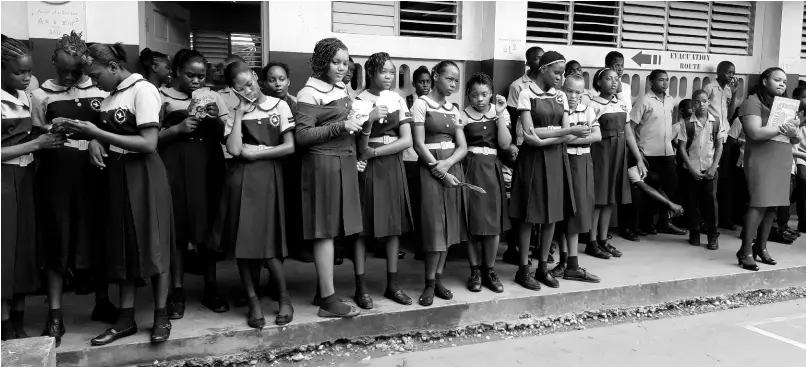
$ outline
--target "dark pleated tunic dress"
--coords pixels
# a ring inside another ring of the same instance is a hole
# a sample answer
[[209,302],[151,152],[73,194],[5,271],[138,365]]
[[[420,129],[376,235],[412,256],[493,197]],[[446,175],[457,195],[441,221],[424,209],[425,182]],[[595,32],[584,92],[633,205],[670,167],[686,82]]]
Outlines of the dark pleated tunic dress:
[[[363,218],[363,235],[375,238],[401,235],[413,231],[413,218],[405,168],[402,157],[402,152],[398,153],[369,159],[365,171],[359,173],[359,188],[360,186]],[[373,124],[370,139],[387,139],[387,144],[392,142],[390,138],[398,138],[400,126],[411,123],[412,118],[404,99],[400,97],[398,104],[398,110],[389,114],[382,124],[377,122]],[[378,97],[365,90],[358,95],[356,99],[375,103]],[[370,142],[368,146],[375,148],[386,145],[382,142]]]
[[[574,216],[575,206],[568,158],[564,143],[542,147],[537,147],[524,143],[521,147],[517,159],[512,182],[511,202],[509,209],[510,216],[523,222],[537,224],[545,224],[558,222]],[[531,84],[520,93],[518,111],[530,111],[534,128],[560,128],[568,105],[564,94],[553,89],[543,93],[535,84]]]
[[[571,233],[584,233],[589,232],[592,226],[595,203],[595,180],[593,159],[590,152],[591,144],[583,145],[568,144],[567,149],[572,182],[573,195],[576,206],[576,212],[574,216],[566,220],[567,231]],[[594,128],[599,126],[592,109],[580,103],[570,116],[570,126],[581,125],[587,125]]]
[[[35,172],[33,156],[29,154],[18,159],[27,162],[24,166],[7,162],[1,163],[2,195],[0,201],[2,208],[2,235],[0,240],[2,248],[1,270],[2,274],[2,300],[10,300],[14,294],[24,294],[36,291],[40,286],[38,257],[36,220],[34,190],[34,178]],[[17,91],[18,96],[13,96],[2,89],[2,130],[1,134],[2,148],[21,144],[32,140],[32,121],[30,111],[30,102],[24,90]]]
[[[301,154],[297,148],[294,153],[282,158],[285,204],[286,222],[286,230],[287,246],[291,249],[295,249],[302,250],[303,237],[302,214],[301,205],[302,207],[301,186],[300,178],[301,172]],[[287,95],[284,101],[287,103],[296,122],[296,118],[298,109],[295,97]]]
[[[93,264],[103,260],[103,243],[103,215],[99,215],[102,208],[99,198],[105,188],[102,171],[90,163],[88,145],[90,138],[72,134],[67,144],[62,148],[42,150],[36,153],[39,162],[36,176],[37,216],[40,243],[45,255],[45,266],[60,273],[67,269],[82,270],[90,269]],[[54,118],[60,117],[91,122],[97,125],[100,121],[100,107],[103,100],[109,94],[94,86],[88,77],[85,82],[69,88],[56,84],[54,80],[46,80],[40,88],[32,92],[32,116],[35,127],[51,124]]]
[[[107,151],[109,156],[104,160],[108,191],[108,209],[103,212],[107,223],[105,241],[107,247],[106,262],[110,280],[129,280],[157,275],[170,270],[170,255],[175,242],[171,192],[165,166],[157,153],[140,153],[127,151],[109,144]],[[120,84],[101,104],[101,129],[120,135],[138,135],[143,128],[158,128],[161,97],[157,89],[139,74],[133,74]]]
[[162,87],[160,91],[163,105],[161,129],[167,129],[179,124],[189,116],[188,108],[193,98],[205,94],[216,97],[220,118],[207,118],[200,120],[196,131],[178,136],[168,143],[160,144],[159,153],[167,171],[171,187],[177,248],[182,253],[188,249],[188,242],[195,244],[203,244],[207,239],[214,214],[220,199],[225,169],[224,155],[220,145],[224,134],[224,122],[227,117],[228,111],[226,103],[220,95],[207,88],[202,88],[193,92],[193,97],[175,89]]
[[360,233],[363,229],[356,156],[356,135],[351,134],[343,127],[353,104],[342,83],[332,85],[315,78],[310,78],[297,95],[298,103],[298,111],[295,135],[297,146],[302,155],[300,176],[302,189],[303,236],[305,240],[327,239]]
[[[470,235],[485,236],[494,236],[499,235],[511,228],[508,211],[508,203],[503,175],[503,165],[498,156],[494,154],[479,154],[469,151],[462,164],[464,169],[466,182],[484,188],[486,195],[472,190],[466,190],[467,198],[468,229]],[[498,147],[498,123],[509,124],[508,114],[504,114],[499,117],[493,107],[485,114],[476,111],[471,107],[464,109],[464,131],[469,150],[474,147],[483,148],[492,153],[497,153]]]
[[595,205],[602,206],[617,204],[631,204],[630,182],[628,177],[627,152],[627,142],[624,128],[628,120],[628,106],[615,95],[610,101],[606,101],[599,97],[594,97],[587,105],[593,109],[596,115],[596,121],[599,123],[602,137],[601,141],[592,145],[591,154],[593,159],[596,187],[595,194],[596,198]]
[[[223,252],[240,259],[260,259],[283,258],[287,255],[285,203],[282,162],[278,159],[269,159],[248,161],[240,157],[233,157],[225,178],[224,189],[214,223],[210,243],[211,249]],[[256,145],[263,149],[270,149],[281,144],[283,134],[293,130],[295,121],[287,102],[268,96],[266,101],[245,113],[242,119],[242,141],[245,149],[254,149]]]
[[[447,251],[448,247],[468,239],[466,204],[466,196],[464,189],[454,188],[445,188],[440,180],[431,175],[431,169],[424,160],[419,159],[420,191],[420,228],[423,250],[429,252]],[[461,111],[451,104],[441,105],[426,96],[422,96],[413,103],[412,113],[415,126],[423,126],[425,130],[425,144],[437,144],[445,142],[455,143],[455,135],[458,128],[462,128]],[[446,149],[429,149],[432,156],[438,160],[446,159],[453,155],[455,148]],[[451,167],[448,172],[456,177],[461,183],[465,181],[464,172],[461,161]]]

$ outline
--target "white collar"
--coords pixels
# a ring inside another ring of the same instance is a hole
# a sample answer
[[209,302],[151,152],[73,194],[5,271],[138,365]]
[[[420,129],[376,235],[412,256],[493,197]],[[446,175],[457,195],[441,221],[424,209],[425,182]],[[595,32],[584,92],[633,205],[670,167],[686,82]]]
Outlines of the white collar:
[[30,103],[27,95],[24,90],[18,90],[17,92],[19,96],[22,96],[22,99],[19,98],[12,95],[3,89],[1,95],[2,100],[13,104],[18,106],[25,107],[29,107]]
[[483,114],[475,110],[472,106],[468,106],[464,111],[467,116],[468,116],[470,120],[475,121],[480,121],[485,118],[488,119],[494,119],[496,116],[496,111],[494,107],[495,106],[491,106],[487,113]]

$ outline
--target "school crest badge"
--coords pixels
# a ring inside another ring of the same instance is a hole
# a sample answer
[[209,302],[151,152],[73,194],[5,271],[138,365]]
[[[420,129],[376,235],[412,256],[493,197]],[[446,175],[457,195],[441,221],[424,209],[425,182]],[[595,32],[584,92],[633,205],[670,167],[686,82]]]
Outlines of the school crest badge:
[[564,101],[564,94],[562,93],[557,93],[555,97],[556,102],[561,105],[563,105]]
[[121,124],[125,122],[126,122],[127,118],[126,113],[123,109],[119,108],[115,110],[113,117],[115,122]]
[[269,121],[272,126],[275,127],[279,126],[281,120],[279,115],[275,114],[271,114],[269,118]]
[[622,103],[619,104],[623,112],[627,112],[627,106]]
[[89,102],[89,104],[93,111],[100,112],[101,104],[101,100],[99,99],[91,99]]

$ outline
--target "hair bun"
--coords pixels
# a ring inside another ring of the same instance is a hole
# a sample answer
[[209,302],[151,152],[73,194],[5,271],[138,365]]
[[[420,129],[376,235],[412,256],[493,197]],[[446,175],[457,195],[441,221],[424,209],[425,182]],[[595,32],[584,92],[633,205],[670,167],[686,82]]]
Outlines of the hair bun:
[[111,46],[111,50],[115,53],[119,60],[120,61],[125,63],[127,60],[127,54],[121,42],[118,42]]

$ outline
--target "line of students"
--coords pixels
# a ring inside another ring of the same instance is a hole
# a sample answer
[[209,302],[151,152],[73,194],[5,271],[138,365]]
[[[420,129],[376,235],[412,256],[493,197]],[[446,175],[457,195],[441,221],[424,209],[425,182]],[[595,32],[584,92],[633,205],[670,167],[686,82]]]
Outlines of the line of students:
[[[518,241],[516,283],[530,290],[560,286],[556,278],[596,283],[601,280],[578,265],[579,233],[589,233],[585,253],[603,259],[622,256],[608,241],[607,231],[614,205],[631,203],[631,183],[679,213],[681,209],[642,181],[647,173],[642,144],[652,144],[651,138],[632,131],[648,109],[638,103],[630,116],[629,86],[619,81],[623,57],[614,53],[594,76],[593,91],[585,90],[579,63],[567,62],[557,51],[527,50],[530,71],[514,83],[508,100],[494,94],[492,79],[481,73],[468,78],[465,88],[470,105],[463,111],[446,100],[462,81],[458,66],[450,61],[442,61],[430,71],[418,69],[414,76],[418,98],[382,98],[394,86],[395,64],[386,52],[371,55],[367,62],[367,88],[351,98],[344,81],[352,66],[347,46],[335,37],[317,42],[311,60],[312,75],[295,99],[288,94],[289,70],[283,63],[270,63],[259,76],[238,58],[228,58],[223,74],[228,87],[216,93],[205,87],[207,62],[198,51],[182,50],[173,58],[173,69],[166,55],[144,50],[140,60],[145,76],[125,70],[126,53],[119,45],[85,44],[76,33],[64,36],[53,56],[58,78],[44,83],[30,103],[23,90],[30,79],[30,52],[17,40],[3,39],[3,211],[19,213],[15,218],[3,217],[3,339],[21,337],[25,294],[37,289],[39,248],[46,249],[50,311],[44,334],[60,339],[65,332],[60,302],[65,269],[94,269],[96,305],[92,318],[114,324],[90,342],[100,346],[137,332],[134,313],[135,286],[143,278],[151,276],[155,301],[152,343],[164,342],[170,336],[171,320],[184,317],[184,260],[194,253],[205,277],[203,305],[218,313],[230,309],[216,289],[215,262],[223,254],[236,258],[248,308],[247,324],[258,329],[266,324],[256,292],[261,267],[268,268],[279,309],[275,324],[291,323],[294,311],[286,288],[282,262],[293,245],[309,244],[317,272],[316,304],[322,317],[355,317],[361,311],[336,296],[333,281],[336,238],[354,241],[355,305],[366,310],[375,306],[365,283],[366,242],[382,242],[387,260],[386,298],[407,306],[413,302],[397,285],[397,260],[401,237],[415,233],[422,246],[425,278],[419,305],[430,306],[435,298],[450,299],[454,296],[441,280],[449,246],[470,241],[468,289],[504,291],[493,264],[501,235],[514,226]],[[697,144],[685,145],[687,167],[695,160],[710,178],[719,156],[691,152],[709,146],[701,133],[710,129],[677,129],[681,142],[689,134]],[[538,264],[533,276],[530,270],[529,247],[535,223],[541,225]],[[563,236],[559,266],[548,270],[551,243],[555,232]],[[697,122],[708,125],[706,92],[696,91]],[[668,76],[657,70],[650,77],[653,92],[664,94]],[[353,100],[373,102],[374,109],[362,119],[352,111]],[[108,302],[109,281],[120,282],[120,310]],[[505,161],[514,161],[511,200],[506,195]],[[690,184],[711,193],[716,185],[695,178]],[[459,187],[465,182],[483,188],[484,194]],[[60,226],[39,237],[37,226]],[[38,170],[34,171],[32,153],[40,151]],[[716,211],[706,211],[710,229]]]

